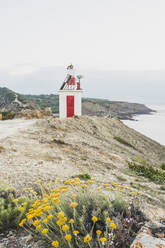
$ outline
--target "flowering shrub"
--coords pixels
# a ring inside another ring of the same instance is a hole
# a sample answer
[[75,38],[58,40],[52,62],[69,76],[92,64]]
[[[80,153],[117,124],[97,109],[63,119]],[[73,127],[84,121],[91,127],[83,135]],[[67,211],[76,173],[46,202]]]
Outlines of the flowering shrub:
[[[138,192],[131,192],[129,188],[115,183],[111,185],[107,184],[104,184],[99,187],[95,186],[95,180],[91,179],[87,181],[82,181],[78,178],[76,178],[65,181],[63,185],[57,185],[57,179],[55,185],[50,183],[48,188],[43,187],[42,183],[37,182],[43,195],[40,197],[33,193],[36,199],[36,200],[30,209],[29,208],[26,214],[26,218],[23,218],[18,225],[27,229],[33,234],[38,236],[51,243],[52,247],[75,248],[92,248],[96,247],[101,248],[119,247],[128,248],[135,236],[135,234],[140,228],[145,219],[142,213],[134,207],[134,200],[137,198]],[[116,192],[120,192],[120,194],[126,194],[131,196],[131,201],[126,202],[120,197],[115,197]],[[19,211],[24,211],[23,207],[21,206]]]

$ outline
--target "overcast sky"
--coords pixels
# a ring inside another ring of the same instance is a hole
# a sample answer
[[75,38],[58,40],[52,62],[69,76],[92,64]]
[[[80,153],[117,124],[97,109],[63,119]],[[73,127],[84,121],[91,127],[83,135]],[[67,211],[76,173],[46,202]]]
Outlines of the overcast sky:
[[165,102],[165,4],[165,0],[0,0],[0,86],[6,86],[19,92],[32,93],[56,93],[64,77],[66,66],[72,62],[77,69],[78,74],[82,72],[85,76],[83,83],[85,88],[85,96],[99,97],[103,97],[115,100],[124,100],[146,102]]

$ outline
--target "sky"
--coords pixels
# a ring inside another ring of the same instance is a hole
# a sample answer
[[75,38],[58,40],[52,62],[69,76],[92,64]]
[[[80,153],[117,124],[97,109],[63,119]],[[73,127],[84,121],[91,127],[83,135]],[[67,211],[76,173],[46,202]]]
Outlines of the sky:
[[165,34],[164,30],[165,20],[165,0],[48,0],[0,0],[0,87],[5,86],[21,93],[41,94],[57,93],[58,90],[64,79],[67,65],[73,63],[78,74],[80,73],[84,75],[84,79],[82,83],[85,91],[84,96],[105,98],[114,100],[137,101],[147,103],[165,103]]

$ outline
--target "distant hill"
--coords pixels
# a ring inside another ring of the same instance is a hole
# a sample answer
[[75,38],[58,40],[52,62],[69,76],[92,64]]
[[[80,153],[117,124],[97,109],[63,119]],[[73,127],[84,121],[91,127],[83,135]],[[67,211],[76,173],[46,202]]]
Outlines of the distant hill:
[[[83,115],[98,116],[103,116],[108,115],[113,117],[117,117],[121,119],[129,119],[133,117],[133,115],[140,114],[148,114],[152,112],[154,110],[149,109],[149,108],[142,104],[116,101],[111,101],[104,99],[87,98],[83,98],[82,101],[82,109]],[[24,97],[40,106],[41,110],[42,109],[46,107],[51,107],[53,113],[59,113],[59,99],[58,95],[51,94],[49,95],[24,95]]]
[[21,111],[23,109],[36,109],[40,107],[35,104],[35,103],[28,100],[27,98],[20,94],[16,93],[13,91],[7,88],[1,88],[0,86],[0,111],[17,112]]
[[[148,114],[152,112],[152,110],[142,104],[116,101],[110,101],[105,99],[83,98],[82,101],[82,109],[83,115],[98,116],[106,116],[117,117],[121,119],[128,119],[133,118],[134,115],[139,114]],[[18,112],[24,109],[39,109],[43,110],[44,108],[49,107],[52,109],[52,112],[57,114],[59,111],[59,99],[58,95],[51,94],[49,95],[25,95],[19,94],[7,88],[0,88],[0,111],[5,110],[11,112]]]

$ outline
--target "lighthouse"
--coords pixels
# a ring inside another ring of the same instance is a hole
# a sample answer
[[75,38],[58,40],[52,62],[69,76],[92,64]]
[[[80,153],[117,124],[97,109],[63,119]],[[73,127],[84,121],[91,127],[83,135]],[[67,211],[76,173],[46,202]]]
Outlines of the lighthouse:
[[59,91],[59,115],[60,119],[72,117],[75,115],[80,116],[82,115],[82,95],[83,91],[81,88],[80,81],[82,77],[81,75],[78,75],[76,79],[73,65],[69,65],[67,68],[67,74],[66,78],[63,83]]

